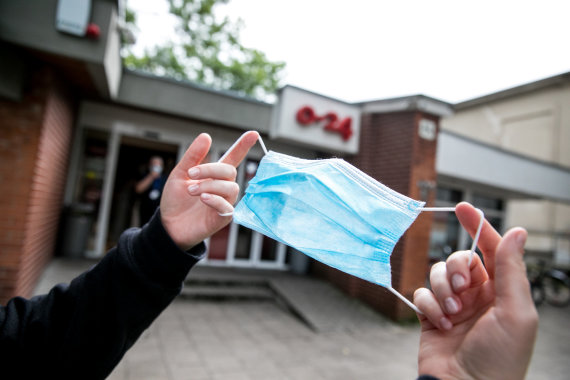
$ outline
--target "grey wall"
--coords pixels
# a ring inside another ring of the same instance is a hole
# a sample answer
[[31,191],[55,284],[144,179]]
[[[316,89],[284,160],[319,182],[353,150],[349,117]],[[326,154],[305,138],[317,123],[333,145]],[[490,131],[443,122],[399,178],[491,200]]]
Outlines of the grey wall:
[[570,170],[565,168],[525,157],[462,137],[445,131],[439,133],[436,166],[438,174],[454,178],[512,191],[517,193],[539,198],[570,203]]

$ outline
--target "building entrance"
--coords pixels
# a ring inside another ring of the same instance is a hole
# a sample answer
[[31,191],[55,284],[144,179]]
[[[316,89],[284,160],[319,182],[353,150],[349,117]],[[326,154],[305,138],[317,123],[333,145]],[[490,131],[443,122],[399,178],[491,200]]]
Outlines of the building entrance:
[[179,148],[177,145],[129,136],[121,136],[115,176],[113,194],[106,245],[107,250],[116,244],[120,235],[125,229],[135,226],[142,226],[146,221],[145,215],[141,215],[141,208],[149,195],[149,191],[144,191],[139,194],[136,190],[137,183],[147,175],[149,170],[149,161],[154,157],[160,157],[163,163],[163,170],[160,178],[164,179],[158,183],[163,183],[175,165]]
[[[148,169],[149,159],[154,156],[161,156],[163,163],[163,175],[165,179],[184,153],[194,136],[190,134],[169,132],[163,129],[152,133],[153,138],[149,137],[148,131],[138,129],[134,126],[118,126],[105,130],[86,127],[81,129],[77,138],[76,160],[71,170],[73,180],[69,182],[71,196],[68,202],[88,206],[89,228],[83,255],[97,259],[116,244],[121,233],[127,228],[144,224],[147,220],[141,220],[139,209],[141,198],[135,191],[136,184],[145,174]],[[263,235],[234,223],[231,223],[207,240],[208,253],[206,258],[199,263],[203,265],[219,265],[279,269],[288,267],[288,254],[286,246]],[[249,180],[256,174],[260,158],[252,153],[237,169],[237,180],[242,196]],[[205,162],[216,162],[238,136],[232,136],[226,140],[216,139]]]

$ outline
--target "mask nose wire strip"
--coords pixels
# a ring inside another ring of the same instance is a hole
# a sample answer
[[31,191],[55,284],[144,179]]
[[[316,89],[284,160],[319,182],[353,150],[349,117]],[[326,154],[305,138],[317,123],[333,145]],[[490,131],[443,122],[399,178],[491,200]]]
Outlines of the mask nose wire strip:
[[[244,137],[247,132],[240,136],[220,158],[217,162],[221,162],[228,156]],[[261,136],[258,135],[258,142],[260,143],[261,147],[265,154],[269,153],[268,152],[268,151],[261,137]],[[232,212],[224,213],[218,213],[221,217],[229,216],[233,215],[233,210]]]

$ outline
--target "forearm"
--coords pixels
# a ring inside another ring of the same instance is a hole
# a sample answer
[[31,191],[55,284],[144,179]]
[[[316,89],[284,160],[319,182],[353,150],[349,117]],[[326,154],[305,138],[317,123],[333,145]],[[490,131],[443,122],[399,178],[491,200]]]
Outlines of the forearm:
[[136,193],[140,194],[144,192],[150,187],[153,182],[155,178],[149,173],[150,174],[146,175],[143,179],[136,183],[135,188]]
[[[4,363],[19,371],[36,370],[66,377],[74,375],[83,378],[105,378],[140,335],[181,290],[182,283],[188,272],[205,251],[202,243],[188,252],[180,251],[164,231],[158,213],[144,229],[131,229],[122,235],[117,247],[111,250],[99,264],[73,281],[68,287],[58,286],[47,295],[28,300],[16,299],[0,312],[0,352]],[[25,366],[27,362],[37,363],[33,366]],[[80,372],[88,368],[87,374]]]

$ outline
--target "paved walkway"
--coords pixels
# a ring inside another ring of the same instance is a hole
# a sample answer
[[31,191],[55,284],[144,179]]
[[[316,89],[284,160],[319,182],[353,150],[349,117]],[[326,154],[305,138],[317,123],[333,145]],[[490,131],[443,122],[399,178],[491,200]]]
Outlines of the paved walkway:
[[[182,296],[178,297],[141,337],[109,378],[116,380],[139,379],[364,379],[415,379],[417,347],[419,336],[419,325],[402,326],[387,320],[359,302],[346,296],[327,283],[316,279],[279,272],[239,270],[198,266],[192,271]],[[560,309],[544,306],[539,309],[541,319],[538,339],[528,379],[567,379],[570,372],[570,308]],[[55,283],[69,280],[93,263],[64,261],[60,259],[54,261],[47,270],[38,288],[38,292],[45,292]]]

